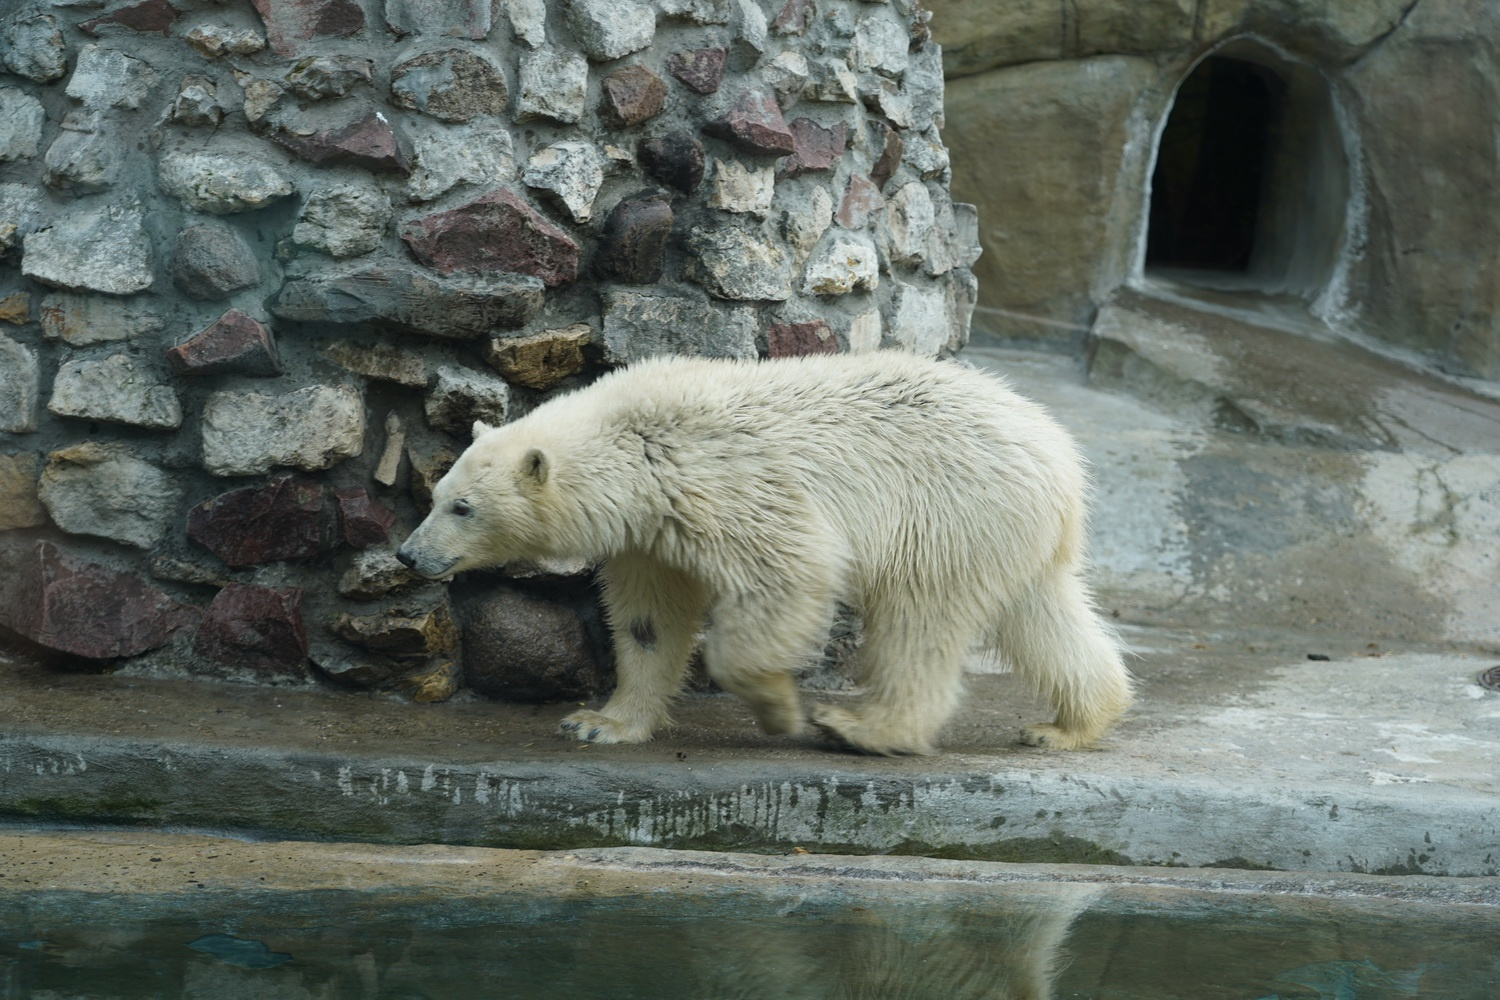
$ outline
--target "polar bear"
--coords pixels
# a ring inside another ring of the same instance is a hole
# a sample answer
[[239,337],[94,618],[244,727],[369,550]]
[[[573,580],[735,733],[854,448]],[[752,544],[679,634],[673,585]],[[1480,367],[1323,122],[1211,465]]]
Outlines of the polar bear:
[[[1021,739],[1033,745],[1070,749],[1091,745],[1126,711],[1132,686],[1115,633],[1095,613],[1084,581],[1087,473],[1070,437],[1043,409],[977,369],[893,351],[758,361],[661,358],[621,368],[500,428],[475,423],[473,443],[433,489],[433,509],[398,550],[400,560],[429,579],[518,560],[597,560],[617,657],[617,689],[601,710],[574,711],[561,722],[563,734],[592,743],[646,742],[664,722],[705,624],[704,661],[713,680],[745,701],[767,734],[796,734],[809,722],[849,748],[875,754],[928,754],[960,698],[965,660],[981,646],[994,650],[1052,704],[1056,720],[1025,727]],[[863,698],[854,706],[800,708],[794,670],[821,651],[838,601],[858,610],[866,629],[858,657]]]

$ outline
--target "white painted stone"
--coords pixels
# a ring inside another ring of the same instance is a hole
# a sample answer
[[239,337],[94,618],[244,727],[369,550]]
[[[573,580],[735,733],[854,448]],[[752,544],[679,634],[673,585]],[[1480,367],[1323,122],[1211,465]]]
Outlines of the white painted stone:
[[602,307],[602,330],[606,362],[613,364],[623,364],[663,355],[681,355],[711,357],[751,358],[757,357],[755,336],[758,310],[752,306],[722,308],[695,298],[615,287],[604,291]]
[[92,290],[110,294],[127,295],[150,288],[154,275],[154,256],[151,242],[144,226],[144,214],[139,204],[127,203],[110,204],[101,210],[79,211],[59,218],[48,228],[32,232],[23,239],[22,273],[44,283],[64,288]]
[[903,160],[907,166],[925,180],[939,179],[950,167],[950,156],[935,128],[921,134],[907,132],[903,148]]
[[888,199],[886,204],[887,226],[890,238],[890,255],[894,261],[904,264],[916,264],[921,262],[927,254],[929,241],[936,221],[936,213],[931,196],[923,183],[912,181],[904,185]]
[[476,419],[491,425],[499,425],[506,421],[510,406],[510,387],[504,380],[492,374],[452,365],[438,367],[433,387],[424,399],[424,412],[429,426],[461,436],[468,436]]
[[517,121],[522,122],[538,118],[547,118],[565,124],[574,124],[583,117],[587,98],[588,64],[584,57],[568,51],[549,48],[541,48],[521,55],[518,74],[519,82],[516,110]]
[[196,211],[219,215],[258,209],[293,193],[295,186],[279,169],[266,161],[246,154],[206,152],[177,152],[163,156],[158,166],[158,181],[164,191],[182,200],[185,206]]
[[20,243],[23,237],[34,230],[40,215],[43,204],[43,194],[36,185],[0,183],[0,257]]
[[555,195],[575,222],[588,222],[592,216],[592,207],[604,180],[605,157],[593,144],[583,141],[569,140],[548,145],[532,156],[522,177],[523,182],[530,187],[548,191]]
[[832,240],[809,260],[804,275],[803,289],[805,293],[826,296],[845,295],[857,289],[874,291],[879,285],[878,257],[875,247],[865,238],[848,233]]
[[756,0],[732,0],[736,12],[732,19],[735,25],[735,39],[762,54],[767,47],[768,23],[764,11]]
[[763,218],[770,212],[775,188],[775,166],[754,167],[732,160],[716,160],[709,203],[710,207],[730,212],[752,214]]
[[919,355],[934,356],[949,343],[951,333],[948,320],[947,297],[940,288],[899,285],[896,291],[890,328],[891,335],[897,344]]
[[112,128],[100,112],[71,111],[65,116],[57,137],[48,149],[44,158],[46,169],[43,181],[50,187],[75,193],[91,193],[105,190],[115,182],[125,153],[118,129]]
[[260,475],[280,465],[311,471],[327,469],[362,452],[365,423],[361,391],[349,385],[316,385],[282,395],[268,395],[228,391],[212,394],[204,405],[201,423],[204,468],[216,476]]
[[564,0],[567,17],[577,42],[591,60],[611,61],[649,46],[655,36],[655,10],[649,5],[626,0]]
[[90,108],[138,108],[145,102],[157,78],[150,66],[117,50],[101,48],[91,44],[80,50],[73,74],[66,87],[66,94]]
[[845,61],[837,59],[831,59],[827,62],[813,66],[813,79],[804,91],[804,95],[812,100],[824,102],[853,104],[859,101],[858,78]]
[[513,143],[509,130],[488,126],[450,127],[413,136],[413,168],[406,194],[411,202],[430,201],[462,185],[490,188],[515,178]]
[[60,364],[47,410],[57,415],[124,424],[154,429],[174,429],[182,425],[183,413],[175,392],[168,386],[158,382],[154,374],[126,354],[116,354],[102,360],[74,359]]
[[45,108],[38,99],[16,88],[0,88],[0,163],[34,157],[39,151],[46,118]]
[[309,195],[292,235],[293,242],[337,258],[346,258],[368,253],[381,245],[392,216],[389,198],[383,190],[371,184],[346,183],[333,185],[315,190]]
[[227,54],[250,55],[260,51],[266,47],[266,41],[263,35],[253,29],[245,28],[238,29],[213,23],[206,23],[193,27],[184,38],[190,45],[206,57],[217,58]]
[[809,82],[811,71],[808,61],[803,54],[793,51],[787,51],[779,54],[767,63],[760,71],[761,78],[776,94],[783,111],[792,106],[803,93]]
[[848,335],[848,345],[851,353],[865,353],[880,349],[882,342],[882,324],[881,315],[878,309],[872,309],[854,317],[850,324]]
[[184,493],[168,473],[128,452],[123,446],[84,442],[51,454],[40,476],[37,495],[58,528],[69,533],[100,537],[147,550],[164,538],[178,514]]
[[834,208],[833,196],[826,188],[819,186],[812,189],[805,202],[798,203],[787,210],[783,219],[783,234],[792,247],[795,260],[799,265],[805,260],[832,223]]
[[33,11],[15,16],[0,28],[0,62],[13,73],[37,82],[49,82],[60,78],[67,73],[67,51],[57,18],[51,15]]
[[740,301],[784,301],[792,296],[790,257],[780,245],[735,225],[693,227],[687,240],[690,257],[688,274],[718,298]]
[[862,72],[873,71],[892,77],[901,75],[907,69],[910,40],[908,32],[885,12],[880,11],[861,18],[856,29],[854,49],[854,64],[856,69]]
[[518,39],[530,48],[538,48],[546,45],[546,0],[506,0],[508,13],[512,29]]
[[0,333],[0,432],[27,433],[37,430],[37,414],[40,391],[40,372],[37,356],[33,349]]
[[165,321],[162,315],[150,307],[148,299],[124,299],[69,292],[53,292],[43,298],[40,305],[40,322],[44,336],[76,347],[148,336],[164,329]]

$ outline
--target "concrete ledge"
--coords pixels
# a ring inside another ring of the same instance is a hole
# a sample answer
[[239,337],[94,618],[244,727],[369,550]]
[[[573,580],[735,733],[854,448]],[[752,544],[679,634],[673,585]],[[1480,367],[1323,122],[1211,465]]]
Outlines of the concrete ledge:
[[311,690],[275,690],[130,678],[51,674],[39,668],[12,668],[0,728],[0,817],[14,822],[201,828],[277,836],[393,843],[439,842],[515,848],[579,848],[618,845],[743,851],[921,855],[976,860],[1233,867],[1399,874],[1494,875],[1500,866],[1500,803],[1493,786],[1500,749],[1492,695],[1471,695],[1474,665],[1452,654],[1384,658],[1378,679],[1357,659],[1294,665],[1286,654],[1210,656],[1159,634],[1143,679],[1143,706],[1100,752],[1061,754],[1015,746],[1014,732],[1041,709],[1005,675],[973,676],[967,705],[948,735],[949,752],[934,758],[886,760],[829,752],[810,742],[761,737],[732,698],[703,696],[684,699],[677,724],[651,745],[595,748],[558,740],[551,733],[564,708],[460,703],[426,707]]

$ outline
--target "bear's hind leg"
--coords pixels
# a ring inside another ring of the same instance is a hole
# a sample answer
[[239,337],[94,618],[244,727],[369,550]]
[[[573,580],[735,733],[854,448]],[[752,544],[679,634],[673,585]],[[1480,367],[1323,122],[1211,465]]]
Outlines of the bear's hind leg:
[[569,714],[560,724],[561,734],[587,743],[635,743],[650,740],[655,730],[668,721],[671,699],[678,693],[704,616],[705,602],[700,585],[687,576],[644,557],[626,557],[610,561],[600,574],[616,655],[617,689],[600,711],[583,710]]
[[1007,607],[994,635],[995,648],[1010,662],[1016,673],[1046,698],[1057,713],[1054,722],[1025,726],[1020,739],[1028,745],[1077,750],[1094,744],[1126,710],[1132,699],[1130,676],[1123,663],[1120,644],[1109,627],[1092,608],[1087,588],[1074,572],[1057,569],[1020,593]]
[[937,735],[955,709],[961,688],[964,660],[975,643],[973,634],[954,621],[922,622],[915,616],[873,605],[865,610],[865,635],[858,655],[866,694],[854,708],[817,704],[810,714],[811,721],[829,737],[860,752],[882,755],[935,754]]
[[801,731],[803,720],[795,678],[796,667],[821,650],[832,618],[832,603],[825,588],[806,589],[806,583],[794,597],[769,598],[765,594],[724,600],[714,607],[704,655],[709,675],[718,685],[746,701],[764,733],[790,736]]

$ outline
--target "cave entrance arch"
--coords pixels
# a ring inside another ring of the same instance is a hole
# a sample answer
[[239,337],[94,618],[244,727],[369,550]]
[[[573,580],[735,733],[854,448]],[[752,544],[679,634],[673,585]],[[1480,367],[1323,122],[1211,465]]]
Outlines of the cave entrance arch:
[[1344,245],[1350,188],[1349,165],[1332,93],[1325,79],[1315,68],[1286,59],[1269,47],[1248,39],[1229,43],[1200,61],[1180,83],[1158,141],[1151,179],[1143,268],[1145,276],[1213,289],[1291,294],[1311,301],[1326,287]]

